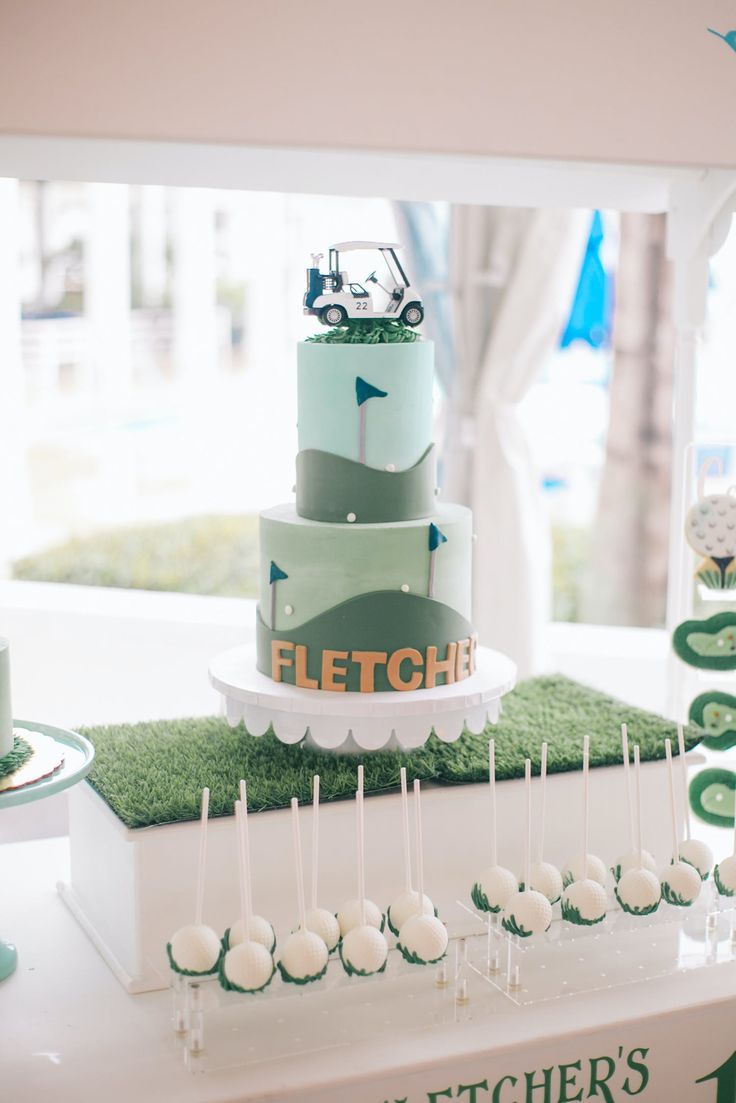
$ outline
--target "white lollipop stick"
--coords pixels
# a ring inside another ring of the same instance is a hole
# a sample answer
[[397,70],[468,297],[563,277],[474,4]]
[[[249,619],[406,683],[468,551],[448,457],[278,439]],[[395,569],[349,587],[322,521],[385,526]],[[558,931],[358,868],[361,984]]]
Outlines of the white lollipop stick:
[[631,774],[629,753],[628,732],[627,724],[622,723],[621,728],[622,748],[627,798],[627,805],[629,822],[630,844],[630,849],[635,849],[635,822],[633,806]]
[[312,909],[317,909],[318,889],[319,832],[320,775],[314,775],[313,782],[313,810],[312,833],[312,872],[311,895],[311,905]]
[[241,913],[245,942],[250,941],[250,920],[252,912],[248,895],[249,889],[247,873],[247,863],[242,826],[243,819],[242,812],[242,803],[239,799],[234,805],[236,826]]
[[673,845],[673,855],[674,861],[679,862],[680,859],[676,809],[674,774],[672,758],[672,751],[670,739],[665,739],[665,745],[667,764],[669,796]]
[[207,844],[207,834],[209,801],[210,791],[206,786],[202,791],[200,819],[200,831],[198,865],[195,913],[195,925],[202,925]]
[[583,769],[584,791],[583,814],[583,853],[584,877],[587,878],[587,859],[589,839],[589,736],[585,735],[583,745]]
[[715,469],[715,473],[718,477],[723,474],[723,462],[720,457],[714,456],[706,459],[702,464],[698,472],[697,487],[697,495],[699,500],[705,497],[705,480],[710,470]]
[[306,912],[303,873],[303,864],[300,829],[299,824],[299,806],[297,798],[291,798],[293,840],[296,874],[299,926],[300,930],[306,930]]
[[400,771],[401,781],[402,819],[405,877],[405,888],[407,892],[411,892],[412,888],[411,854],[408,800],[406,770],[403,766]]
[[423,842],[421,812],[421,804],[420,781],[416,778],[413,783],[415,806],[415,822],[416,834],[418,890],[420,906],[420,914],[424,914],[424,878],[423,855]]
[[688,780],[687,767],[685,756],[684,730],[682,725],[678,723],[678,749],[680,764],[682,794],[684,813],[685,835],[686,839],[690,841],[691,835],[691,826],[688,793]]
[[544,861],[544,847],[545,833],[546,811],[546,786],[548,747],[547,742],[543,742],[541,749],[540,780],[541,781],[540,802],[540,819],[538,853],[538,860],[540,864]]
[[525,788],[526,810],[525,837],[524,864],[524,883],[526,893],[531,891],[530,879],[531,861],[531,762],[528,757],[525,761]]
[[251,864],[251,857],[249,835],[247,788],[245,780],[241,779],[239,785],[240,800],[242,807],[242,828],[243,850],[245,861],[245,867],[246,889],[250,912],[249,915],[253,915],[253,904]]
[[497,821],[496,808],[496,790],[495,767],[495,740],[491,739],[489,742],[489,784],[491,811],[491,866],[497,866],[497,844],[496,825]]
[[362,927],[366,925],[365,876],[364,831],[363,795],[360,789],[356,793],[356,827],[358,871],[358,894]]
[[364,792],[364,768],[362,764],[360,764],[357,769],[357,787],[362,796]]
[[635,795],[636,813],[636,848],[638,859],[638,865],[639,869],[643,869],[643,862],[642,857],[643,849],[642,844],[641,799],[640,766],[640,748],[636,744],[633,751],[634,759]]

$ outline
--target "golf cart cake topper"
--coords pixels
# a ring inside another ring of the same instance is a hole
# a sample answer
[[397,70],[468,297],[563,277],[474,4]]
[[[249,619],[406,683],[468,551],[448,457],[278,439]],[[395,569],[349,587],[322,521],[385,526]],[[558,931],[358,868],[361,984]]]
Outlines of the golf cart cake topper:
[[[323,254],[312,254],[312,266],[307,269],[307,287],[303,301],[305,314],[317,316],[324,325],[332,327],[343,325],[350,319],[368,320],[379,319],[393,319],[413,328],[421,324],[424,314],[422,300],[416,288],[411,285],[395,251],[402,247],[397,244],[366,241],[354,241],[334,244],[329,249],[327,273],[319,270]],[[380,253],[386,269],[380,280],[375,270],[365,277],[363,284],[351,281],[346,270],[340,268],[341,254],[356,251],[376,251]],[[374,285],[372,290],[367,290],[364,284]]]

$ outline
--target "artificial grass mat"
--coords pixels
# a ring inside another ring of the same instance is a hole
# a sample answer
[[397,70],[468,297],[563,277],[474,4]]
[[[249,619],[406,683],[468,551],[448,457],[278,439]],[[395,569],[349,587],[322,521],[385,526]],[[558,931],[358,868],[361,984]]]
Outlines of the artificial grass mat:
[[[301,745],[285,746],[270,733],[258,738],[250,737],[241,725],[234,730],[221,718],[197,718],[82,729],[95,746],[96,758],[87,780],[122,822],[131,829],[198,819],[202,787],[210,786],[210,816],[231,815],[240,777],[247,778],[249,810],[255,812],[287,807],[292,796],[309,802],[313,775],[319,772],[322,802],[353,798],[357,761],[364,763],[366,794],[381,793],[399,788],[399,767],[406,765],[410,777],[443,786],[481,782],[487,778],[488,738],[492,733],[496,740],[496,769],[499,780],[523,776],[525,757],[530,757],[538,772],[541,742],[547,740],[549,773],[580,769],[583,735],[590,735],[590,767],[614,765],[621,761],[620,724],[628,723],[630,744],[639,744],[642,762],[665,757],[664,738],[676,739],[675,725],[660,717],[625,704],[561,676],[530,678],[504,698],[501,722],[477,736],[466,732],[455,743],[445,744],[432,735],[424,747],[410,753],[390,751],[362,755],[334,755]],[[704,734],[696,727],[685,728],[686,748],[695,746]]]

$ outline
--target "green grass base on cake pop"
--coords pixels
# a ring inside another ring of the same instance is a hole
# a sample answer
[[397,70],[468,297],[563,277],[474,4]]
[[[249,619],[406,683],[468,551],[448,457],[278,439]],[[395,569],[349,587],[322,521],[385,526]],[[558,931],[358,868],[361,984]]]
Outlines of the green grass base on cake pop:
[[[529,756],[537,773],[542,740],[548,741],[548,773],[580,770],[583,734],[591,735],[590,762],[592,769],[621,763],[620,724],[627,721],[631,739],[640,745],[642,761],[663,759],[665,737],[676,740],[676,726],[661,717],[634,708],[558,675],[529,679],[504,698],[501,721],[477,736],[466,732],[455,743],[445,744],[432,735],[424,746],[410,753],[389,751],[359,755],[330,754],[303,745],[284,745],[271,733],[254,739],[241,726],[232,729],[223,718],[208,717],[98,727],[82,730],[95,746],[96,756],[88,781],[126,827],[137,828],[198,819],[202,787],[210,787],[210,816],[231,816],[240,778],[248,779],[249,810],[254,813],[288,807],[291,796],[310,803],[313,774],[320,773],[322,802],[354,799],[356,763],[364,763],[366,796],[400,790],[400,768],[405,765],[411,777],[437,786],[482,783],[487,781],[489,736],[496,739],[496,775],[499,780],[524,777],[524,759]],[[686,748],[695,746],[703,735],[697,728],[685,729]]]
[[0,779],[14,773],[30,759],[33,753],[33,749],[29,743],[21,736],[15,735],[14,740],[13,747],[10,752],[0,758]]

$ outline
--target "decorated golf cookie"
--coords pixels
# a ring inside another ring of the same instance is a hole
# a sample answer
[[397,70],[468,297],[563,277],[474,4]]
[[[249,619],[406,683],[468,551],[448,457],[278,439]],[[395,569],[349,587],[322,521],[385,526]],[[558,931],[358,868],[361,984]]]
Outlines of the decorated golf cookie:
[[675,630],[673,637],[673,647],[677,655],[686,663],[697,668],[721,671],[736,670],[736,611],[724,611],[702,620],[688,620],[681,623]]
[[662,897],[667,903],[676,906],[690,906],[700,894],[702,883],[700,876],[693,866],[680,860],[679,850],[680,844],[677,826],[677,812],[671,742],[669,738],[665,740],[667,782],[669,801],[670,823],[673,845],[673,861],[660,874]]
[[703,559],[696,572],[696,578],[710,589],[729,590],[736,587],[736,487],[730,487],[726,494],[704,495],[705,474],[714,461],[708,459],[701,470],[699,480],[698,499],[688,512],[685,523],[685,535],[688,543]]
[[[237,943],[228,946],[219,966],[220,985],[227,991],[235,991],[245,994],[252,994],[263,991],[272,981],[276,969],[271,950],[253,935],[255,928],[250,895],[251,886],[249,852],[245,841],[244,824],[246,803],[245,782],[241,786],[241,800],[235,802],[235,818],[241,914],[239,922],[240,937]],[[263,925],[266,921],[261,921],[260,935],[268,937],[268,933]],[[266,924],[272,936],[273,932],[270,924]]]
[[689,709],[689,721],[704,731],[703,745],[712,750],[726,751],[736,745],[736,696],[719,691],[711,690],[698,695],[692,702]]
[[628,739],[628,728],[626,723],[621,723],[622,755],[623,760],[630,849],[618,857],[611,868],[611,872],[616,883],[620,880],[623,874],[631,870],[643,868],[653,873],[657,873],[657,866],[654,857],[646,850],[640,850],[635,846],[636,838],[636,833]]
[[[644,867],[643,860],[640,771],[640,755],[639,746],[634,746],[634,787],[635,799],[631,801],[633,814],[633,838],[636,844],[636,865],[623,871],[615,887],[615,896],[623,911],[634,916],[641,916],[653,913],[659,906],[661,898],[661,887],[658,877],[650,870]],[[628,743],[626,743],[626,756],[628,760]]]
[[385,972],[388,956],[388,945],[382,930],[368,923],[365,893],[365,854],[362,767],[359,767],[359,783],[355,798],[356,802],[356,832],[359,922],[348,930],[339,944],[339,955],[346,973],[350,976],[367,976]]
[[607,875],[605,866],[600,859],[589,853],[589,738],[586,734],[583,741],[583,784],[582,851],[579,857],[570,862],[562,875],[566,885],[561,898],[561,912],[563,919],[574,924],[588,926],[599,923],[605,918],[607,907],[607,895],[604,886]]
[[548,744],[543,742],[541,750],[539,804],[539,829],[537,861],[530,863],[529,874],[529,886],[522,883],[519,887],[520,891],[530,886],[534,890],[543,894],[551,904],[557,903],[562,895],[563,887],[561,872],[553,864],[544,860],[544,849],[546,810],[546,783]]
[[[448,934],[444,925],[432,911],[428,914],[424,911],[411,914],[400,927],[397,946],[405,960],[412,964],[428,965],[438,962],[446,953],[448,942]],[[424,864],[420,782],[415,778],[414,785],[414,793],[416,838],[418,899],[424,901]]]
[[731,770],[720,767],[716,767],[703,770],[696,774],[690,786],[689,796],[692,810],[699,819],[714,826],[731,828],[734,823],[734,811],[736,803],[736,774]]
[[401,793],[402,834],[404,857],[404,889],[392,902],[387,909],[386,918],[389,928],[394,935],[398,936],[400,929],[411,916],[423,914],[434,915],[435,911],[432,901],[424,894],[420,895],[412,886],[411,849],[410,836],[406,770],[403,766],[400,771]]
[[318,905],[319,845],[319,822],[320,778],[318,774],[313,776],[312,860],[311,907],[307,910],[305,920],[307,929],[319,936],[325,943],[329,953],[335,950],[340,938],[340,927],[336,916],[329,910]]
[[204,884],[206,864],[207,830],[209,803],[209,788],[204,788],[202,792],[200,816],[199,849],[194,923],[185,926],[176,931],[167,945],[167,953],[171,969],[183,975],[192,976],[204,976],[216,972],[221,957],[222,949],[220,938],[212,928],[203,923]]
[[292,797],[291,804],[293,844],[299,921],[298,929],[288,937],[281,950],[278,966],[282,978],[285,982],[302,985],[313,982],[323,977],[328,967],[329,954],[327,946],[323,940],[306,926],[306,909],[303,876],[303,865],[298,800]]
[[693,866],[697,871],[702,880],[707,880],[713,865],[713,854],[709,846],[701,840],[692,838],[687,767],[683,725],[678,725],[678,753],[680,768],[681,797],[684,811],[685,839],[679,842],[679,859]]
[[489,742],[489,778],[491,863],[479,875],[472,885],[470,894],[473,904],[479,911],[495,913],[501,912],[510,898],[518,889],[518,880],[510,870],[498,864],[497,853],[497,823],[495,761],[495,742],[492,738]]
[[526,887],[514,893],[507,902],[502,915],[502,926],[510,934],[522,939],[546,932],[550,927],[552,919],[552,906],[547,896],[531,887],[531,761],[525,759],[525,803],[526,807],[525,824],[524,875],[523,882]]

